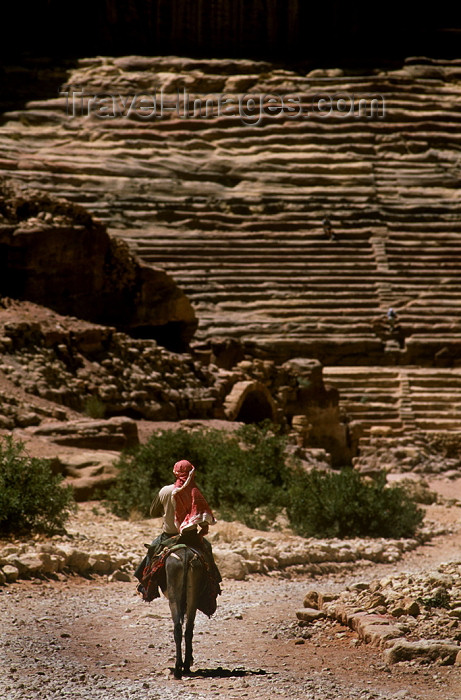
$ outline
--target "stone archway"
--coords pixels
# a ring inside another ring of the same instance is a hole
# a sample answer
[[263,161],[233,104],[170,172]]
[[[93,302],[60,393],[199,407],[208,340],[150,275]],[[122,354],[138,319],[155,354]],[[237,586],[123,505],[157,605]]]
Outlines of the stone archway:
[[271,421],[276,422],[277,411],[275,403],[269,391],[265,385],[256,381],[242,381],[236,383],[229,394],[226,398],[224,404],[224,409],[226,416],[229,420],[247,423],[258,423],[265,419],[270,419]]

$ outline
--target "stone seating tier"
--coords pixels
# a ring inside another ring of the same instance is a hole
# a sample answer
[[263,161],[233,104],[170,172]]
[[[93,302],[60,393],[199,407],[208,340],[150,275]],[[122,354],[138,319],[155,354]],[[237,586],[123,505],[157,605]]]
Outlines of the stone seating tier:
[[461,370],[408,367],[389,368],[363,367],[324,367],[324,377],[326,382],[340,391],[340,407],[348,417],[350,423],[357,422],[362,429],[361,436],[367,436],[371,427],[391,425],[393,434],[401,433],[405,434],[410,430],[435,431],[461,431]]

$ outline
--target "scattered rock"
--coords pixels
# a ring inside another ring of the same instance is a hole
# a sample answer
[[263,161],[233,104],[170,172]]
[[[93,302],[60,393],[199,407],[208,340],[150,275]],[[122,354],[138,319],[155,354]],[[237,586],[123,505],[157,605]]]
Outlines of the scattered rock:
[[62,546],[57,549],[58,554],[64,554],[65,558],[65,565],[67,568],[80,574],[84,574],[90,571],[91,567],[90,560],[90,553],[82,551],[69,546]]
[[108,580],[111,581],[116,581],[129,582],[133,580],[129,573],[124,571],[118,570],[117,570],[110,575]]
[[[311,590],[306,594],[305,603],[317,602],[318,611],[324,612],[327,616],[354,630],[360,640],[384,650],[384,659],[388,664],[417,659],[444,664],[453,664],[459,651],[459,638],[457,617],[458,604],[450,600],[461,600],[461,569],[458,562],[443,564],[435,571],[417,574],[401,574],[368,583],[360,582],[351,586],[333,600],[326,600],[329,596],[319,591]],[[296,612],[297,619],[304,619]],[[411,633],[411,639],[406,638]]]
[[434,640],[420,640],[416,641],[399,641],[395,643],[389,648],[384,651],[384,659],[386,663],[391,664],[398,663],[404,661],[410,661],[416,659],[422,661],[427,661],[432,662],[439,661],[444,665],[449,665],[454,664],[457,657],[460,652],[460,647],[456,644]]
[[307,622],[312,622],[316,620],[325,618],[326,616],[324,612],[320,610],[306,607],[301,610],[298,610],[296,613],[297,618],[302,621]]
[[313,590],[307,593],[304,599],[303,603],[304,607],[318,609],[319,605],[319,594],[317,591]]
[[216,563],[221,573],[224,578],[231,578],[237,580],[244,580],[248,573],[248,569],[244,559],[242,556],[230,550],[225,550],[214,548],[214,554]]
[[9,564],[5,564],[2,568],[3,574],[5,575],[7,583],[13,583],[18,579],[19,575],[19,571],[18,567]]

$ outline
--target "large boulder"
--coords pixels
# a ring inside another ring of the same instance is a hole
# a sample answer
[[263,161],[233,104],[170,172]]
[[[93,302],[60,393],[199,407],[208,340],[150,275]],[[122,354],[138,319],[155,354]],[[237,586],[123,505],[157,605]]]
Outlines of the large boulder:
[[161,343],[175,350],[186,348],[196,329],[197,322],[190,302],[171,277],[163,271],[141,263],[130,251],[125,242],[109,236],[103,224],[95,219],[82,207],[32,191],[23,192],[3,184],[0,188],[0,294],[41,304],[64,314],[103,324],[110,324],[132,334],[159,339]]
[[404,661],[410,661],[417,660],[421,662],[432,662],[437,661],[442,665],[453,665],[461,649],[457,644],[447,641],[435,639],[436,640],[419,640],[413,641],[399,640],[383,652],[385,663],[392,664]]
[[121,450],[136,446],[139,441],[136,421],[122,416],[99,420],[87,419],[74,420],[65,422],[54,422],[44,423],[39,427],[28,429],[27,432],[33,435],[47,438],[60,445],[83,448],[82,449]]

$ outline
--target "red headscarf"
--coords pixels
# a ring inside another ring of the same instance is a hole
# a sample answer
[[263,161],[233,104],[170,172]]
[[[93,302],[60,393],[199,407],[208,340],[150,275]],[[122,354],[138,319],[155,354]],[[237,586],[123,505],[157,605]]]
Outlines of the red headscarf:
[[216,522],[210,507],[202,493],[195,484],[195,467],[187,460],[181,460],[174,465],[173,472],[176,478],[174,486],[173,495],[175,502],[175,522],[176,526],[180,532],[189,527],[205,522],[212,524]]

